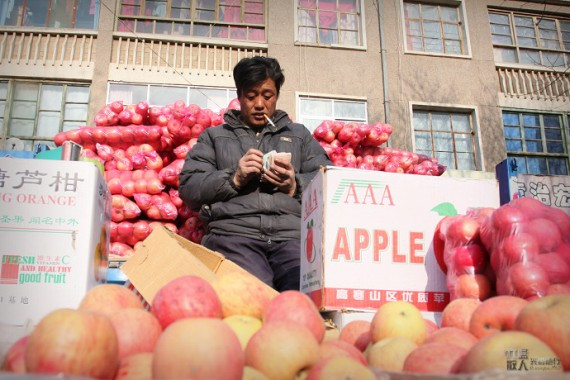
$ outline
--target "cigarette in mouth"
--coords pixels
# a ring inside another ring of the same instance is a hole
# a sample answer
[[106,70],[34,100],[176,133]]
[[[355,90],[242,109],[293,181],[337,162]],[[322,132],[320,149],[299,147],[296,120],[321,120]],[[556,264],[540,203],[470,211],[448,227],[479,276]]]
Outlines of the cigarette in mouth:
[[270,124],[274,127],[275,127],[275,125],[272,121],[267,115],[268,114],[264,114],[264,116],[267,120],[269,123]]

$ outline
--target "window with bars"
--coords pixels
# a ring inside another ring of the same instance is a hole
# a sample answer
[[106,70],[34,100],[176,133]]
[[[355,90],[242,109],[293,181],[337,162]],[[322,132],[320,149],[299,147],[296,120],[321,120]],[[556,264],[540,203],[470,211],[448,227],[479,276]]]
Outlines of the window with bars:
[[61,28],[84,29],[97,30],[100,6],[100,0],[4,0],[0,2],[0,26],[38,27]]
[[266,40],[265,0],[121,0],[118,20],[116,30],[123,32],[144,33],[191,36],[262,42]]
[[519,173],[528,174],[568,175],[569,171],[568,148],[568,137],[564,130],[562,115],[556,114],[542,114],[538,113],[503,111],[502,116],[507,156],[516,159]]
[[236,90],[227,88],[209,88],[185,86],[171,86],[110,83],[108,93],[107,104],[117,100],[121,101],[125,104],[134,104],[142,101],[146,101],[152,106],[161,106],[171,104],[178,100],[184,100],[186,104],[196,104],[202,108],[206,108],[216,112],[228,105],[231,100],[237,97]]
[[450,169],[459,170],[481,170],[481,167],[477,160],[475,137],[472,118],[472,113],[454,112],[446,112],[422,110],[413,110],[413,123],[415,152],[437,158],[440,163],[446,166]]
[[362,21],[361,0],[297,0],[297,42],[310,44],[323,45],[336,45],[350,47],[359,47],[364,46],[362,28]]
[[318,97],[299,96],[299,122],[303,124],[312,132],[322,121],[329,120],[335,120],[347,122],[367,123],[367,102],[359,100],[349,100]]
[[45,143],[54,148],[53,138],[58,132],[70,130],[86,125],[87,119],[90,88],[89,85],[66,84],[60,83],[46,83],[15,81],[0,81],[0,109],[2,117],[0,127],[0,137],[6,138],[15,137],[20,139],[24,142],[25,150],[31,150],[36,143]]
[[453,5],[446,5],[433,3],[404,1],[404,8],[405,25],[406,37],[406,48],[411,51],[455,55],[463,55],[468,54],[466,39],[466,33],[460,3]]
[[520,14],[512,12],[489,11],[489,15],[494,51],[494,58],[496,62],[525,64],[552,68],[557,67],[570,67],[570,19],[554,18],[549,16]]

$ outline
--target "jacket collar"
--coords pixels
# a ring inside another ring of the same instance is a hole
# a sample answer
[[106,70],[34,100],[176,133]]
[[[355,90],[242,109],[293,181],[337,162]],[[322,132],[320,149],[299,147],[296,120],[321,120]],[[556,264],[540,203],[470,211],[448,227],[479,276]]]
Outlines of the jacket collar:
[[[270,132],[276,132],[280,130],[288,125],[292,122],[288,115],[285,111],[280,110],[276,110],[272,118],[272,120],[275,125],[275,127],[268,123],[266,127]],[[243,123],[239,117],[241,111],[232,109],[227,111],[224,115],[224,120],[230,127],[235,128],[250,128],[245,124]]]

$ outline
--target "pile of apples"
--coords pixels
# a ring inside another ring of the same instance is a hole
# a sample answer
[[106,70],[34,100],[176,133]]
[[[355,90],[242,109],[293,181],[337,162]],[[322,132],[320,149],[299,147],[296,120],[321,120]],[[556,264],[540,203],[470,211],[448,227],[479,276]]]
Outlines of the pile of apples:
[[[198,218],[198,214],[190,210],[183,202],[178,193],[179,177],[186,156],[196,142],[199,135],[207,128],[221,124],[226,108],[217,113],[194,104],[188,105],[180,100],[164,107],[151,107],[145,102],[124,106],[122,101],[115,101],[103,107],[94,118],[95,126],[87,126],[59,133],[53,140],[58,146],[69,140],[82,145],[82,155],[100,162],[105,167],[104,176],[112,197],[109,255],[112,260],[123,260],[133,255],[137,244],[143,240],[158,226],[163,226],[198,244],[204,234],[204,227]],[[233,101],[227,106],[234,108],[240,106]]]
[[450,299],[468,297],[483,300],[495,294],[516,296],[529,300],[551,294],[570,293],[570,217],[562,210],[548,206],[531,197],[520,197],[496,209],[486,208],[471,210],[465,215],[446,216],[439,222],[434,235],[434,250],[436,258],[442,268],[447,274],[447,285],[450,292]]
[[212,283],[193,275],[180,276],[165,285],[154,295],[150,310],[145,309],[137,295],[126,287],[115,284],[102,284],[90,289],[76,309],[57,309],[46,315],[29,334],[12,344],[2,365],[2,370],[18,373],[51,374],[107,379],[310,379],[376,379],[383,372],[426,373],[434,374],[473,373],[489,370],[519,370],[523,364],[528,371],[570,371],[570,295],[552,295],[529,301],[513,296],[496,296],[483,301],[471,298],[459,298],[449,303],[442,313],[441,327],[425,318],[413,304],[403,301],[385,303],[373,313],[371,320],[354,320],[339,328],[327,328],[327,324],[310,298],[301,292],[292,290],[277,293],[242,270],[221,274]]
[[443,174],[446,168],[438,162],[437,158],[429,157],[425,155],[394,148],[380,146],[388,141],[393,129],[391,125],[378,122],[371,124],[336,121],[325,120],[313,132],[313,136],[325,150],[335,166],[390,172],[437,176]]

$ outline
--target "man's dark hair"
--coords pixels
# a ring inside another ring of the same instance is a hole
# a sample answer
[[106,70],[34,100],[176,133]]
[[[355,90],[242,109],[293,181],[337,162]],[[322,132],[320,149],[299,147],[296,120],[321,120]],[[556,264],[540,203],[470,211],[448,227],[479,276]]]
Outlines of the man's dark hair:
[[236,65],[233,70],[233,74],[238,96],[252,86],[262,82],[269,78],[274,81],[277,91],[277,95],[279,95],[280,89],[285,79],[284,75],[278,62],[276,59],[262,56],[256,56],[254,57],[241,59]]

